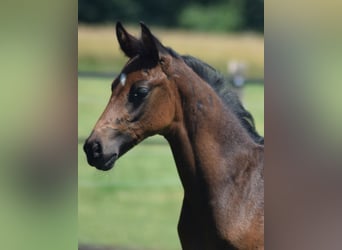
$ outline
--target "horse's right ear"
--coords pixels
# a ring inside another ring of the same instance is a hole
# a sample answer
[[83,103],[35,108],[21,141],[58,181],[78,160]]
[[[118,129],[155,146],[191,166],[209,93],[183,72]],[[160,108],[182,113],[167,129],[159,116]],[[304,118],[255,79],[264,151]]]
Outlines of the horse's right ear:
[[123,52],[126,53],[124,54],[130,58],[131,58],[137,55],[141,49],[141,42],[136,38],[128,33],[124,28],[121,23],[122,22],[117,22],[116,27],[116,31],[117,39]]

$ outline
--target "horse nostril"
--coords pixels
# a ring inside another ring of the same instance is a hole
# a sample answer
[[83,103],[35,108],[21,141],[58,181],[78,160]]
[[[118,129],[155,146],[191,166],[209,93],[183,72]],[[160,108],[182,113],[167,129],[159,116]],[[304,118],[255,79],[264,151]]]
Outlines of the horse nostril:
[[102,153],[102,147],[100,143],[101,142],[95,141],[87,141],[84,146],[84,150],[88,156],[88,157],[92,157],[90,158],[95,159],[101,157]]
[[93,152],[97,152],[99,149],[99,143],[98,142],[94,142],[92,145],[92,148]]
[[95,141],[92,145],[92,147],[93,157],[96,158],[100,156],[102,151],[102,149],[100,143]]

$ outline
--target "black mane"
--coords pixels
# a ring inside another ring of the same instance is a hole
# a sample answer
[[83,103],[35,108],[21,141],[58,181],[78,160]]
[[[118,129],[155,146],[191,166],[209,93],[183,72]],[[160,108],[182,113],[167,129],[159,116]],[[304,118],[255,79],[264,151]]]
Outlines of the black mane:
[[[223,75],[216,70],[214,68],[198,59],[188,55],[181,57],[188,66],[198,75],[213,88],[223,101],[235,114],[239,119],[244,128],[245,128],[256,143],[260,144],[264,144],[264,138],[257,133],[253,117],[243,106],[238,97],[234,92],[230,90],[230,85]],[[174,51],[171,52],[175,53]]]

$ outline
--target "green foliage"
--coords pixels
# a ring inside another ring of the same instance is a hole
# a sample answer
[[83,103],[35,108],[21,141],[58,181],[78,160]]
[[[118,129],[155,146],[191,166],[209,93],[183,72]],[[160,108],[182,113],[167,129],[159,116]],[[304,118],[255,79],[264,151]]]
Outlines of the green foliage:
[[79,22],[90,23],[95,23],[114,22],[118,20],[125,20],[125,17],[138,16],[141,12],[141,8],[142,8],[141,4],[137,1],[133,0],[127,0],[123,1],[119,0],[99,0],[95,1],[91,0],[79,0],[78,16]]
[[243,2],[242,11],[242,15],[244,18],[244,23],[243,28],[262,32],[264,31],[264,0],[244,0]]
[[196,4],[187,7],[182,11],[179,17],[179,24],[183,27],[196,30],[215,31],[234,31],[240,28],[242,23],[242,18],[239,12],[239,10],[232,5],[223,4],[210,6],[203,6]]
[[193,28],[199,30],[207,30],[226,31],[248,29],[259,31],[263,31],[264,5],[263,0],[192,0],[188,1],[176,0],[161,0],[157,1],[153,0],[146,0],[142,1],[136,0],[99,0],[95,1],[91,0],[79,0],[78,18],[79,22],[88,23],[102,23],[119,21],[136,23],[139,21],[143,21],[150,25],[155,25],[173,27]]

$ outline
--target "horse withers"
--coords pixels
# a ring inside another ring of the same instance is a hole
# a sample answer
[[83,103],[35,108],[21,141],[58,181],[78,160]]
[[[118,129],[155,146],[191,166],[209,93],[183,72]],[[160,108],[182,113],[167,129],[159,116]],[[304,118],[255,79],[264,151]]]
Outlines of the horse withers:
[[252,115],[245,109],[235,94],[227,89],[227,82],[214,68],[191,56],[181,56],[170,48],[164,46],[151,32],[147,26],[141,23],[142,34],[139,39],[128,33],[121,24],[117,22],[116,29],[117,38],[122,50],[129,59],[119,75],[112,83],[112,92],[109,102],[84,145],[84,149],[89,164],[101,170],[110,170],[118,158],[147,137],[159,134],[164,136],[170,145],[184,191],[184,198],[178,228],[182,248],[186,250],[212,249],[264,249],[264,206],[263,139],[256,131]]

